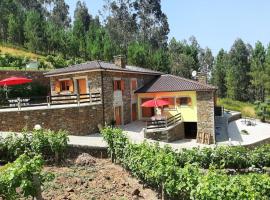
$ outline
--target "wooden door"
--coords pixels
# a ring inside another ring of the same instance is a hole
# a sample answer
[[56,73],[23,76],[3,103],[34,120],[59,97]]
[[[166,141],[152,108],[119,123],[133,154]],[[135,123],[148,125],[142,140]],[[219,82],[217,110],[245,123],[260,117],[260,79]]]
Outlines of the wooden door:
[[86,79],[79,79],[77,80],[78,90],[79,94],[86,94],[87,93],[86,84]]
[[136,121],[137,119],[137,103],[133,103],[131,108],[132,110],[132,121]]
[[[142,117],[144,118],[148,118],[153,116],[154,114],[154,108],[148,107],[142,107]],[[153,99],[151,98],[144,98],[146,99],[142,99],[141,102],[142,103],[146,102],[147,101]]]
[[116,125],[122,125],[122,110],[121,106],[117,106],[119,107],[115,107],[115,119]]

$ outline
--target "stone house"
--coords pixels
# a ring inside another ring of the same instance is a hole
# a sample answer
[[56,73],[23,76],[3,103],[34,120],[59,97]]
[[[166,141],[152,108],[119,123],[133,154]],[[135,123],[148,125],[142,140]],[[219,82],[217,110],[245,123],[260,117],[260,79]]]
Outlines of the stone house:
[[99,114],[103,116],[101,124],[109,124],[114,123],[117,125],[122,125],[130,123],[137,120],[147,120],[157,111],[153,108],[147,108],[141,107],[142,102],[152,99],[165,99],[171,103],[162,110],[163,114],[169,117],[181,112],[181,119],[184,124],[184,136],[197,138],[198,142],[211,144],[215,142],[215,126],[214,118],[215,96],[216,88],[205,83],[200,82],[162,73],[148,69],[126,65],[125,60],[122,56],[115,56],[115,63],[108,63],[100,61],[92,61],[80,64],[73,65],[69,67],[55,70],[45,73],[45,76],[50,78],[51,96],[75,94],[81,96],[93,93],[101,93],[102,107]]

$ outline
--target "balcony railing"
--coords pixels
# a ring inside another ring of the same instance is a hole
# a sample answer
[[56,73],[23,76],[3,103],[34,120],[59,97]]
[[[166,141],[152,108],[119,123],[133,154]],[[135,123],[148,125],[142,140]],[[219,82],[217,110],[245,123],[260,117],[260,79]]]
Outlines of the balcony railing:
[[94,104],[101,103],[101,94],[100,92],[96,92],[94,93],[81,94],[63,95],[52,95],[48,96],[30,97],[29,98],[25,97],[19,97],[15,99],[8,99],[3,103],[1,103],[0,107],[1,109],[14,108],[18,108],[18,110],[25,107],[47,106],[49,107],[55,105],[59,105],[76,104],[79,106],[80,104],[85,103]]
[[146,129],[148,130],[155,129],[166,128],[172,126],[181,121],[182,117],[181,119],[181,113],[179,113],[175,115],[168,118],[156,120],[152,120],[146,121]]

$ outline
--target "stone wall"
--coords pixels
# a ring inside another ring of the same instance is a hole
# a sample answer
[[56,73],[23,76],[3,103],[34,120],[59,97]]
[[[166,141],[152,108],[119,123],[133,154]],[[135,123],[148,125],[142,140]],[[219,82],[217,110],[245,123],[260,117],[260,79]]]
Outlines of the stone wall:
[[214,92],[212,91],[197,91],[197,142],[200,143],[207,144],[211,144],[215,143],[215,133],[214,112]]
[[37,110],[37,109],[19,111],[1,112],[0,115],[0,131],[7,131],[20,132],[25,126],[29,129],[33,129],[36,124],[40,125],[44,128],[54,130],[56,131],[61,129],[66,130],[73,135],[86,135],[96,133],[98,132],[98,124],[102,124],[103,115],[102,114],[102,105],[101,104],[97,105],[91,105],[76,107],[78,106],[61,108],[41,109]]
[[32,79],[34,83],[39,83],[41,85],[49,87],[50,82],[49,78],[46,77],[42,74],[46,72],[44,71],[35,71],[13,70],[0,70],[0,80],[11,77],[11,76],[26,77]]

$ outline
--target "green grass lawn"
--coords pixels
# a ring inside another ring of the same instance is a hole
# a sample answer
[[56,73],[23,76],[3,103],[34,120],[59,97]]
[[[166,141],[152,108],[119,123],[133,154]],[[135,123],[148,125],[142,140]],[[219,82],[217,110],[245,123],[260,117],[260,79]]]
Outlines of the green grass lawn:
[[217,104],[220,106],[222,106],[226,109],[228,110],[237,111],[241,112],[243,116],[247,117],[251,117],[255,118],[256,117],[255,106],[251,103],[243,102],[230,99],[226,98],[220,99],[222,98],[218,98]]

